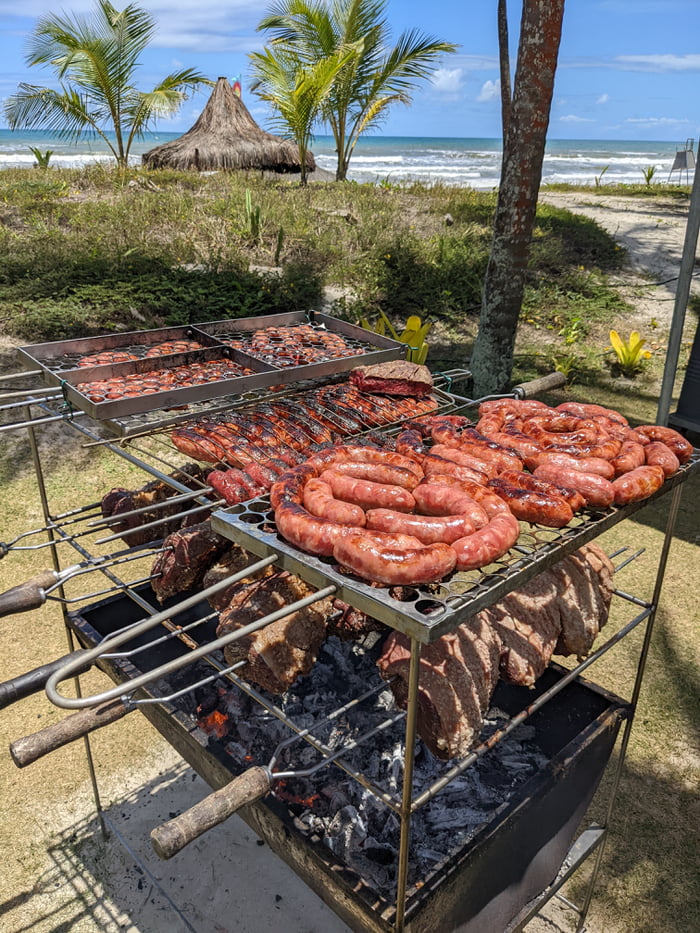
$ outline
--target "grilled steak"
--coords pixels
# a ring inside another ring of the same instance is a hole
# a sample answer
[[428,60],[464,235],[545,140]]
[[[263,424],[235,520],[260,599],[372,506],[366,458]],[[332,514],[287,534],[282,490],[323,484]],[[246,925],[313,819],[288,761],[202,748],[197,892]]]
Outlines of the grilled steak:
[[[494,632],[484,619],[477,616],[421,649],[417,722],[418,733],[433,754],[442,759],[464,756],[473,744],[481,729],[483,718],[498,680],[499,642]],[[382,677],[388,680],[394,678],[391,687],[399,707],[406,708],[408,697],[408,684],[410,660],[410,640],[402,633],[392,632],[386,640],[378,665]]]
[[433,385],[432,375],[427,367],[403,360],[397,360],[354,369],[351,373],[350,380],[360,391],[391,395],[417,397],[427,396],[432,391]]
[[[224,648],[224,655],[229,665],[245,659],[246,663],[238,672],[243,677],[274,693],[283,693],[298,677],[308,675],[315,661],[318,651],[326,636],[326,621],[331,611],[332,600],[325,598],[309,606],[295,611],[255,633],[243,637]],[[314,590],[298,577],[286,571],[278,571],[268,576],[238,588],[227,608],[220,615],[217,638],[243,627],[314,592]]]
[[362,611],[351,606],[339,599],[333,599],[333,612],[328,620],[327,631],[328,636],[334,635],[344,641],[351,641],[358,640],[373,632],[379,632],[387,628],[383,623],[373,618]]
[[177,531],[167,537],[163,543],[163,549],[154,562],[152,569],[153,579],[151,585],[158,599],[161,603],[170,596],[193,588],[201,583],[205,573],[229,545],[228,540],[214,532],[207,521]]
[[[245,569],[258,560],[258,558],[238,545],[234,543],[231,548],[223,553],[216,562],[207,569],[202,580],[202,590],[210,586]],[[238,589],[253,581],[272,574],[274,570],[268,565],[264,569],[242,579],[219,591],[207,598],[214,611],[221,612],[227,608]]]
[[552,569],[542,572],[520,589],[509,593],[497,604],[482,611],[485,620],[492,624],[501,642],[500,672],[504,680],[517,685],[532,686],[548,665],[557,643],[561,630],[558,577]]
[[591,542],[557,564],[554,569],[560,577],[559,593],[562,629],[555,650],[555,654],[568,655],[574,654],[581,660],[588,654],[599,631],[607,622],[613,587],[614,566],[605,553],[598,545]]

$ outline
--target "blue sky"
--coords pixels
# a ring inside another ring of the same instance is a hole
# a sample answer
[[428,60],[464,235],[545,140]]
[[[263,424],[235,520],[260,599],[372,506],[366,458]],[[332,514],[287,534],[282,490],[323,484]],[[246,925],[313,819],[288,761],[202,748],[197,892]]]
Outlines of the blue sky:
[[[699,79],[700,75],[700,0],[567,0],[549,132],[551,139],[666,140],[680,142],[700,135]],[[411,107],[395,106],[382,129],[382,134],[417,136],[500,137],[496,0],[389,0],[386,8],[393,41],[405,29],[414,28],[460,45],[456,54],[445,56],[430,81],[416,89]],[[154,15],[159,25],[156,41],[143,57],[141,76],[144,89],[176,67],[195,67],[211,77],[241,75],[245,100],[257,120],[265,127],[269,114],[264,105],[248,92],[248,53],[263,46],[263,36],[255,27],[270,4],[252,0],[135,0]],[[0,1],[0,100],[9,96],[21,81],[49,85],[50,73],[40,68],[27,68],[24,62],[25,41],[38,17],[51,10],[84,11],[93,7],[91,0],[67,0],[59,5],[42,0]],[[206,100],[203,92],[186,102],[176,118],[158,125],[160,130],[184,130],[191,126]],[[515,67],[520,11],[519,0],[508,0],[512,62]],[[115,7],[126,5],[126,0],[115,0]]]

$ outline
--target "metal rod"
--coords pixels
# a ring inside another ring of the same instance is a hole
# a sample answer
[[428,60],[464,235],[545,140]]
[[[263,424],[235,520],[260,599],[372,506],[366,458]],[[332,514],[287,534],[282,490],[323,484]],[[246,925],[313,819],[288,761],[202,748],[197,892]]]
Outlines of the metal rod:
[[700,172],[695,170],[684,242],[672,319],[668,342],[668,346],[658,404],[656,423],[667,425],[679,356],[684,324],[695,260],[700,224]]
[[[623,730],[617,764],[614,773],[605,817],[604,826],[609,826],[612,816],[624,765],[633,723],[643,679],[657,611],[658,607],[680,502],[682,487],[678,486],[674,490],[666,525],[665,534],[661,550],[650,611],[638,663],[636,676],[631,699],[632,714],[628,719]],[[596,855],[585,899],[581,909],[579,923],[575,933],[584,933],[585,922],[592,899],[605,848],[605,838],[601,844]]]
[[[103,652],[121,644],[129,638],[145,633],[178,612],[191,608],[209,596],[275,562],[277,554],[263,559],[236,574],[222,580],[171,608],[158,613],[143,621],[131,631],[107,640],[81,657],[78,661],[70,662],[53,674],[47,682],[46,691],[49,698],[55,705],[69,709],[80,709],[125,696],[124,684],[119,685],[102,693],[78,700],[62,696],[57,689],[58,684],[72,675],[75,669],[99,658]],[[130,680],[128,686],[128,693],[179,670],[241,638],[246,636],[294,612],[335,593],[336,586],[329,586],[287,605],[248,625],[193,650],[188,654],[172,660]]]
[[396,909],[395,932],[400,933],[404,930],[411,830],[413,779],[417,725],[418,692],[421,654],[421,645],[416,638],[412,637],[408,689],[405,745],[404,766],[400,823],[399,856],[398,862],[396,890]]

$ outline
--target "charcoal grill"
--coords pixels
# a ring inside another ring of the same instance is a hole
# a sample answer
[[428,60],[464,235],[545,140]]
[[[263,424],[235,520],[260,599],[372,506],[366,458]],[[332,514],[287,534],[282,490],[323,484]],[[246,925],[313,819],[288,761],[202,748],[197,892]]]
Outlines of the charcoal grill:
[[[623,721],[623,738],[608,805],[608,820],[612,810],[642,676],[682,484],[700,463],[697,455],[656,494],[673,494],[653,598],[649,603],[618,591],[636,615],[573,671],[551,666],[534,693],[500,686],[495,702],[505,711],[505,720],[462,761],[444,764],[440,773],[424,780],[415,773],[417,673],[421,647],[645,505],[641,503],[588,516],[577,525],[560,531],[534,529],[498,567],[462,576],[444,588],[420,590],[398,604],[383,590],[376,591],[339,575],[328,564],[294,554],[276,534],[266,499],[214,513],[216,528],[261,557],[293,571],[411,636],[412,664],[402,757],[403,783],[387,788],[355,765],[348,742],[331,764],[360,784],[394,815],[399,823],[398,854],[392,897],[299,828],[297,813],[273,793],[264,800],[251,799],[241,812],[250,825],[356,930],[464,931],[518,929],[585,859],[598,852],[588,897],[580,912],[583,925],[607,826],[589,827],[572,847],[575,830],[599,781]],[[224,643],[212,641],[215,622],[200,593],[157,610],[147,583],[120,585],[120,594],[66,615],[69,628],[87,653],[59,667],[49,680],[48,695],[61,707],[81,710],[80,733],[101,724],[92,707],[120,706],[117,716],[139,708],[213,788],[225,788],[241,770],[241,762],[232,760],[229,748],[205,735],[192,707],[192,693],[223,682],[262,706],[284,727],[301,736],[301,746],[322,759],[334,754],[325,741],[227,668],[217,654]],[[539,745],[546,748],[549,763],[500,805],[497,818],[489,821],[468,841],[442,855],[430,870],[414,876],[410,838],[412,820],[445,790],[526,722],[535,727]],[[627,703],[584,680],[582,673],[641,624],[645,640],[632,697]],[[73,422],[90,443],[101,443],[153,476],[167,481],[173,452],[159,423],[155,431],[124,432],[120,442],[104,438],[94,426]],[[62,697],[59,684],[93,657],[117,685],[97,696],[75,699]],[[57,543],[64,542],[91,561],[91,553],[64,520],[49,519],[48,503],[43,499],[57,567]],[[55,734],[14,744],[19,760],[29,748],[25,761],[57,744]],[[465,401],[444,392],[443,401],[453,406]],[[191,492],[175,482],[172,487],[184,496]],[[556,874],[568,853],[566,869]]]

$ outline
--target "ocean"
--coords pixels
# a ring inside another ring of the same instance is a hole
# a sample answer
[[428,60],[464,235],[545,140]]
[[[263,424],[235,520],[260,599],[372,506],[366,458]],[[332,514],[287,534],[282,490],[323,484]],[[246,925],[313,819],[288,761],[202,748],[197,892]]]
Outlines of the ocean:
[[[351,161],[349,177],[359,182],[390,183],[400,184],[414,181],[466,186],[488,190],[498,185],[500,176],[501,146],[500,139],[371,136],[360,139]],[[603,184],[639,184],[644,182],[644,171],[653,165],[656,170],[654,181],[667,182],[677,150],[684,148],[685,142],[585,140],[548,140],[543,167],[542,183],[596,184],[596,178]],[[108,148],[101,140],[91,140],[75,144],[60,140],[47,131],[14,131],[0,128],[0,168],[32,166],[35,161],[29,147],[34,146],[43,151],[54,150],[49,163],[54,166],[75,167],[110,158]],[[316,136],[311,147],[319,167],[331,171],[336,169],[332,136]],[[142,153],[182,134],[163,132],[150,132],[132,148],[132,161],[138,165]],[[675,172],[671,180],[685,183],[687,179]]]

